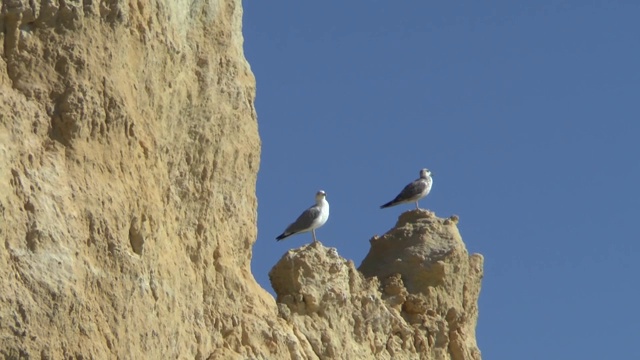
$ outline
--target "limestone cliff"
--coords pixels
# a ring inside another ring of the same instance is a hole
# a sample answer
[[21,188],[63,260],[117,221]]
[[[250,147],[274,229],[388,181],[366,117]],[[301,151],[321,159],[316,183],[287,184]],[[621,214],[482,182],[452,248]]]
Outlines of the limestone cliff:
[[[459,242],[454,263],[435,257],[445,263],[442,282],[409,277],[399,265],[391,276],[363,262],[364,277],[333,252],[316,245],[297,251],[296,267],[314,267],[313,274],[327,277],[348,275],[348,297],[325,300],[326,288],[309,289],[314,277],[283,280],[278,284],[280,305],[256,283],[250,272],[251,249],[256,237],[256,208],[255,185],[259,162],[260,144],[254,107],[255,81],[242,52],[241,4],[240,0],[64,0],[3,0],[0,11],[0,199],[0,353],[5,358],[233,359],[336,358],[366,358],[371,355],[439,358],[472,359],[477,353],[473,337],[478,280],[472,287],[466,278],[482,274],[477,260],[465,264]],[[313,250],[326,258],[304,265],[303,254]],[[338,323],[337,310],[353,311],[352,323]],[[312,294],[308,304],[292,306],[301,295]],[[420,239],[431,239],[418,224],[415,228]],[[358,311],[380,319],[358,318]],[[383,292],[379,291],[374,275],[381,279]],[[308,284],[301,293],[297,282]]]
[[246,354],[267,352],[265,344],[250,345],[242,333],[267,329],[274,300],[256,284],[250,272],[250,251],[256,236],[256,208],[255,185],[259,162],[260,143],[254,107],[255,81],[242,52],[241,1],[41,1],[13,0],[2,2],[0,26],[4,50],[0,59],[0,228],[3,246],[0,252],[0,354],[60,359],[72,357],[117,358],[205,358],[216,352]]

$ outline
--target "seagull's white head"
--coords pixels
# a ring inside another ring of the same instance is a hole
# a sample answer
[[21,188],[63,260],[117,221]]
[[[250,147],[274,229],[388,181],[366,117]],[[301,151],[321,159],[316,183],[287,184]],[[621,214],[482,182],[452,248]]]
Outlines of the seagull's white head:
[[420,178],[426,179],[426,178],[430,177],[432,173],[427,169],[425,168],[420,171]]
[[319,190],[316,194],[316,201],[320,201],[326,197],[326,194],[324,190]]

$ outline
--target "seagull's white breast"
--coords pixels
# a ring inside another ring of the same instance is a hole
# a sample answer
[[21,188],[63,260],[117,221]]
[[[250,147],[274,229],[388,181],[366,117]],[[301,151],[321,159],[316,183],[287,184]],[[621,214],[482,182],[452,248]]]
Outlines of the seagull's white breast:
[[320,215],[318,219],[317,220],[317,226],[315,227],[320,227],[326,223],[329,217],[329,214],[330,210],[329,203],[325,200],[327,199],[322,199],[321,203],[320,204]]

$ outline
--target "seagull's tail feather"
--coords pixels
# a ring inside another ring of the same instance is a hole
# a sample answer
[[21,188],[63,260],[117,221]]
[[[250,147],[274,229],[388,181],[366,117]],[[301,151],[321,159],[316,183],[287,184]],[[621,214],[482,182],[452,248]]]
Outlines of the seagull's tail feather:
[[276,238],[277,241],[280,241],[294,234],[289,233],[289,234],[283,232],[282,234],[277,237]]

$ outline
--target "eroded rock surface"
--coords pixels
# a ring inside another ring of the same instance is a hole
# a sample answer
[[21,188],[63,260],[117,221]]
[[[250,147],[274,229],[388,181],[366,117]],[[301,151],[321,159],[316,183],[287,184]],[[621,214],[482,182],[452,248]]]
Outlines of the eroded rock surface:
[[[246,358],[271,351],[263,339],[242,334],[271,331],[276,309],[272,297],[257,285],[250,273],[251,247],[256,237],[256,206],[255,185],[261,147],[254,108],[255,80],[243,55],[241,25],[242,9],[240,0],[39,1],[15,0],[1,2],[0,114],[0,357],[128,359],[206,358],[217,351]],[[285,345],[276,345],[274,351],[287,352]]]
[[332,359],[428,359],[475,360],[481,358],[475,339],[475,330],[478,314],[477,303],[482,275],[483,256],[477,254],[469,256],[456,228],[457,218],[441,219],[426,211],[416,210],[402,214],[396,226],[384,235],[371,239],[372,248],[358,270],[353,263],[339,256],[336,250],[315,243],[287,252],[270,273],[271,282],[277,294],[280,316],[292,325],[302,340],[299,345],[307,356]]

